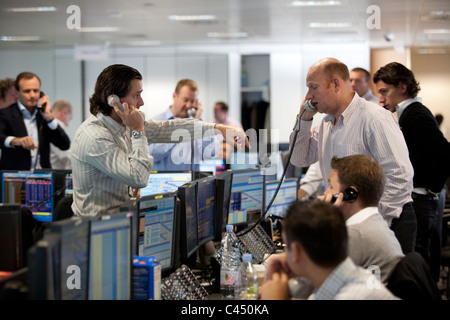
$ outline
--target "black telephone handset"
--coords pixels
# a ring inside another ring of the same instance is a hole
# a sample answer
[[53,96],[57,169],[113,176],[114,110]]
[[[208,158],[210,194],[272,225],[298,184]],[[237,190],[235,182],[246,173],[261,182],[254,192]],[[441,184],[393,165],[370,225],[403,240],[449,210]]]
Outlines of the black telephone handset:
[[[346,202],[351,202],[355,201],[358,195],[357,191],[353,188],[348,188],[343,191],[343,201]],[[331,203],[334,203],[337,199],[339,195],[340,194],[336,194],[332,196]]]
[[[38,104],[37,107],[39,111],[43,111],[45,108],[47,104],[47,102],[44,102],[42,105]],[[40,98],[42,98],[45,94],[42,90],[40,93]]]
[[109,96],[108,97],[108,105],[112,107],[113,107],[112,101],[115,101],[119,109],[123,112],[124,112],[124,110],[123,106],[120,101],[118,96],[114,94]]
[[316,107],[312,104],[311,100],[306,100],[303,106],[306,111],[314,112],[316,111]]

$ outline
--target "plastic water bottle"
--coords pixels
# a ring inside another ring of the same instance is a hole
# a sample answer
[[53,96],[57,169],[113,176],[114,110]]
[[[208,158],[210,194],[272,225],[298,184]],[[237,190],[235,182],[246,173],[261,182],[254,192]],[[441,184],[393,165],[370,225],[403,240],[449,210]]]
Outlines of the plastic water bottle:
[[236,275],[238,271],[240,263],[240,252],[238,239],[233,230],[233,225],[226,225],[226,232],[223,237],[221,243],[221,255],[220,282],[220,290],[223,298],[233,299],[234,297]]
[[252,255],[248,253],[244,253],[242,257],[242,262],[237,274],[235,288],[235,300],[256,300],[257,298],[259,287],[259,281],[257,271],[252,263]]

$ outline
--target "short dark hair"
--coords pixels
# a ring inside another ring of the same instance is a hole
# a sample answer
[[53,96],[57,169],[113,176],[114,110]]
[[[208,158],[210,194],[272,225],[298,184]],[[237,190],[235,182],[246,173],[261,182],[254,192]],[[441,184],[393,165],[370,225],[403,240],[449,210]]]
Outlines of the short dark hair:
[[40,85],[41,83],[41,81],[39,77],[35,74],[31,72],[22,72],[18,74],[15,81],[15,87],[18,92],[20,89],[19,84],[20,80],[25,79],[30,80],[28,79],[37,78],[39,82]]
[[363,155],[353,155],[340,158],[334,157],[331,161],[331,168],[337,171],[342,191],[351,186],[354,186],[358,191],[358,198],[362,205],[366,207],[371,206],[378,206],[378,203],[383,193],[385,183],[385,179],[383,171],[380,165],[373,158]]
[[222,101],[218,101],[217,103],[216,101],[216,106],[217,104],[222,111],[226,111],[227,113],[228,109],[228,105],[224,102]]
[[135,69],[129,66],[121,64],[115,64],[107,67],[101,72],[97,79],[95,87],[94,94],[89,98],[90,108],[90,112],[95,115],[100,112],[108,116],[114,108],[108,105],[108,96],[114,94],[121,98],[127,95],[131,89],[131,81],[136,79],[138,80],[142,80],[142,75]]
[[419,84],[416,80],[412,71],[407,68],[403,65],[396,62],[392,62],[382,67],[375,73],[373,77],[373,81],[375,84],[380,80],[387,84],[393,85],[397,87],[402,83],[407,86],[406,94],[410,97],[415,98],[421,89]]
[[358,72],[362,72],[366,75],[365,76],[367,82],[370,81],[370,73],[365,69],[360,67],[356,67],[351,70],[351,71]]
[[15,79],[11,78],[0,79],[0,98],[5,99],[7,93],[10,88],[15,87]]
[[336,266],[344,260],[348,255],[348,238],[347,229],[343,213],[340,208],[330,203],[316,199],[305,201],[295,201],[288,209],[283,224],[283,231],[285,235],[288,246],[293,242],[298,242],[306,252],[311,260],[318,265],[324,267],[332,267]]

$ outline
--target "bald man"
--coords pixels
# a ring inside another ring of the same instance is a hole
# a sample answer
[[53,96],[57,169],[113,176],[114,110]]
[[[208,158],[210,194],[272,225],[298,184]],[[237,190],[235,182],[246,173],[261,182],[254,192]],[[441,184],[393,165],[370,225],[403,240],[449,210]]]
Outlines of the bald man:
[[[401,131],[393,114],[375,104],[360,97],[354,91],[350,82],[349,70],[346,65],[334,58],[325,58],[312,65],[307,74],[306,83],[308,90],[305,99],[311,101],[316,110],[312,111],[305,110],[302,103],[294,130],[290,137],[291,141],[295,138],[294,152],[291,159],[291,163],[299,167],[306,167],[319,160],[322,177],[329,177],[331,169],[331,160],[334,156],[341,157],[357,154],[361,154],[372,157],[380,164],[387,179],[384,191],[379,206],[380,213],[396,235],[402,247],[404,253],[414,251],[417,226],[411,195],[413,184],[413,169],[408,156],[408,150]],[[312,128],[312,122],[314,115],[318,112],[326,114],[316,127]],[[299,130],[296,137],[295,130]]]

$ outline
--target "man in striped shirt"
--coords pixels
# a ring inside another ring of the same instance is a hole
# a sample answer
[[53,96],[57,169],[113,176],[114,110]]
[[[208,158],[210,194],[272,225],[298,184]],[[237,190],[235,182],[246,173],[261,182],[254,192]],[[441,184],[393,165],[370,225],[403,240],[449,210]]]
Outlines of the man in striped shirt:
[[[376,104],[361,98],[351,87],[348,68],[344,63],[332,58],[326,58],[315,63],[309,70],[306,81],[308,91],[305,99],[311,100],[315,110],[309,111],[301,107],[294,130],[290,137],[291,141],[295,138],[291,163],[300,167],[306,167],[319,160],[323,177],[329,177],[331,169],[331,159],[335,156],[341,158],[349,155],[360,154],[372,157],[382,166],[386,181],[385,189],[379,205],[379,211],[396,235],[402,247],[403,253],[414,251],[417,227],[411,195],[413,186],[412,182],[414,172],[408,156],[408,150],[403,136],[394,115]],[[320,123],[315,127],[311,129],[312,119],[317,112],[326,114]]]
[[[179,119],[167,121],[145,120],[139,109],[144,103],[141,95],[143,88],[141,74],[135,69],[125,65],[116,64],[108,67],[102,71],[97,80],[94,93],[90,99],[90,111],[92,115],[80,126],[76,133],[72,145],[73,199],[72,210],[76,216],[92,216],[117,213],[125,202],[133,196],[133,190],[147,186],[150,171],[153,165],[153,158],[148,151],[148,141],[157,142],[171,142],[172,133],[178,129],[187,130],[193,139],[199,139],[205,136],[211,136],[219,133],[239,147],[243,148],[243,144],[249,145],[247,137],[242,129],[216,124],[203,122],[193,119]],[[108,97],[115,93],[119,98],[124,110],[120,110],[115,102],[112,103],[114,107],[108,106]]]

